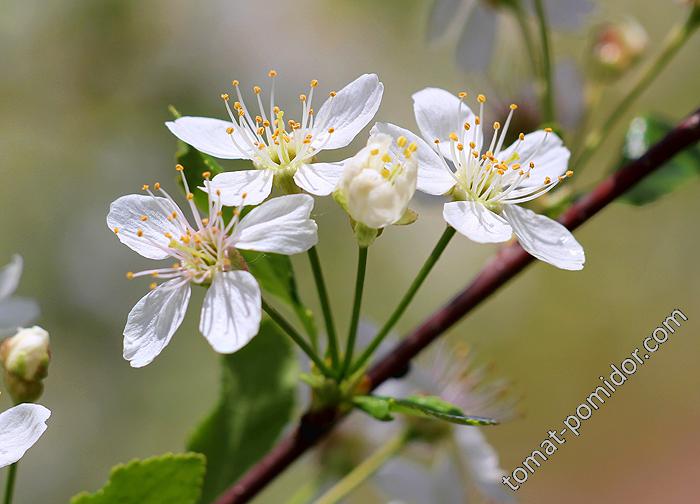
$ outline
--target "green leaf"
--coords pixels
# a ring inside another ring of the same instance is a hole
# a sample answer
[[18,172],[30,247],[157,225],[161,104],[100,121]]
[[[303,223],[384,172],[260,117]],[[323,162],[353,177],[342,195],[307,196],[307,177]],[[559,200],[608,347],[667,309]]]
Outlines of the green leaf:
[[384,398],[372,396],[355,396],[352,401],[355,406],[376,419],[382,421],[390,421],[395,418],[391,415],[391,406],[390,401],[388,401]]
[[497,421],[489,418],[465,415],[460,408],[436,396],[410,396],[404,399],[378,396],[357,396],[353,398],[353,405],[377,419],[386,421],[391,419],[390,413],[401,413],[407,415],[437,419],[461,425],[495,425]]
[[207,503],[212,501],[270,449],[293,413],[296,393],[298,362],[289,338],[281,332],[273,322],[264,318],[259,334],[245,347],[236,353],[222,357],[222,378],[220,399],[218,405],[200,425],[189,440],[188,449],[206,455],[208,467],[200,503]]
[[83,492],[70,499],[72,504],[195,504],[200,496],[205,470],[206,461],[203,455],[192,453],[183,454],[167,454],[142,460],[135,460],[126,464],[116,466],[112,469],[109,480],[103,488],[94,493]]
[[[627,203],[640,206],[654,201],[660,197],[671,192],[697,177],[700,172],[700,148],[694,146],[678,154],[663,166],[632,188],[619,199]],[[638,159],[653,145],[659,141],[672,129],[672,125],[652,115],[634,118],[627,132],[623,149],[623,155],[617,167],[618,170],[633,160]]]

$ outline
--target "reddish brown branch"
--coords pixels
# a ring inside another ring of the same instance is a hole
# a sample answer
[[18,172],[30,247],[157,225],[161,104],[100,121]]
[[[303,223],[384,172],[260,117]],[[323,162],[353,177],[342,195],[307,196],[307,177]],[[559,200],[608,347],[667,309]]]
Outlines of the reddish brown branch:
[[[456,296],[446,305],[437,311],[370,369],[368,373],[373,389],[394,376],[401,376],[407,369],[413,358],[466,314],[526,267],[534,259],[516,243],[502,249],[483,269],[470,285]],[[700,140],[700,108],[683,121],[642,157],[632,162],[603,181],[591,192],[572,205],[559,220],[570,230],[576,229],[599,211],[677,154]],[[305,415],[293,432],[288,435],[219,498],[217,504],[237,504],[247,502],[334,427],[340,417],[332,411],[323,414]]]

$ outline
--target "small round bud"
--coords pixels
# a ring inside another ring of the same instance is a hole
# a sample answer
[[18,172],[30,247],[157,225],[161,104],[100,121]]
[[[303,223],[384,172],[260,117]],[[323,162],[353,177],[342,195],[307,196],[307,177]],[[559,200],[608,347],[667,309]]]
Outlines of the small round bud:
[[4,376],[6,386],[13,399],[16,403],[37,401],[43,391],[42,381],[48,374],[48,369],[50,358],[49,333],[40,327],[35,326],[30,328],[22,328],[13,336],[4,340],[0,346],[0,360],[5,371]]
[[623,21],[603,24],[594,32],[593,46],[590,56],[590,62],[594,72],[600,78],[609,80],[619,78],[641,60],[648,48],[649,40],[647,33],[639,23],[629,18]]

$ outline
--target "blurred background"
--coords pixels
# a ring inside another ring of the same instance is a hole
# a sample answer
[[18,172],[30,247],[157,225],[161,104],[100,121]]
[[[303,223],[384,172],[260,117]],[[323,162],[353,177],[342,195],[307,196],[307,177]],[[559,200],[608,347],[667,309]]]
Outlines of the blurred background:
[[[171,103],[184,114],[225,117],[219,96],[235,77],[246,87],[265,82],[270,67],[279,71],[278,101],[292,105],[315,77],[324,91],[338,89],[363,72],[377,72],[386,87],[378,118],[415,129],[410,95],[425,86],[492,91],[506,103],[519,98],[532,82],[517,30],[502,24],[487,76],[467,72],[456,62],[454,37],[428,43],[426,34],[431,2],[416,0],[373,1],[369,0],[219,1],[52,0],[28,2],[4,1],[0,18],[0,139],[1,263],[17,252],[25,257],[25,272],[18,294],[35,297],[43,307],[39,323],[52,333],[53,358],[43,403],[53,411],[48,431],[21,464],[16,503],[59,503],[81,490],[101,488],[113,464],[168,451],[183,451],[184,439],[213,404],[218,392],[218,358],[197,331],[195,309],[162,355],[147,368],[134,370],[121,358],[121,334],[127,313],[148,287],[145,282],[127,282],[123,274],[146,263],[117,241],[104,222],[110,201],[156,180],[174,185],[174,139],[164,126]],[[448,338],[470,344],[482,362],[494,363],[494,375],[509,379],[522,411],[513,420],[485,432],[509,472],[590,393],[611,362],[620,362],[675,307],[683,308],[691,321],[584,426],[581,437],[568,442],[524,486],[517,496],[525,503],[694,502],[700,434],[698,311],[700,307],[700,235],[695,217],[700,213],[697,181],[646,207],[613,204],[576,233],[588,256],[585,270],[571,274],[537,262],[453,329]],[[366,318],[383,321],[429,252],[443,228],[440,199],[418,198],[415,205],[421,217],[413,227],[388,229],[371,250],[365,304]],[[590,49],[589,30],[599,22],[634,15],[649,34],[651,52],[686,11],[678,3],[656,0],[620,0],[598,4],[580,27],[554,36],[556,58],[582,63]],[[473,277],[496,249],[456,237],[399,327],[403,333],[441,305]],[[355,262],[354,241],[343,215],[329,198],[316,206],[321,238],[320,251],[340,324],[348,319]],[[696,107],[700,82],[698,37],[691,41],[632,109],[638,112],[657,112],[674,122]],[[606,174],[617,157],[630,112],[573,185],[582,190]],[[307,460],[261,495],[260,503],[275,503],[313,470]],[[316,306],[305,258],[299,257],[296,270],[308,304]],[[623,91],[626,77],[603,100],[590,119],[598,122]],[[345,152],[324,152],[323,161],[343,159],[366,140],[365,132]],[[565,106],[579,99],[573,87],[564,87],[559,98]],[[11,405],[6,393],[1,395],[2,410]]]

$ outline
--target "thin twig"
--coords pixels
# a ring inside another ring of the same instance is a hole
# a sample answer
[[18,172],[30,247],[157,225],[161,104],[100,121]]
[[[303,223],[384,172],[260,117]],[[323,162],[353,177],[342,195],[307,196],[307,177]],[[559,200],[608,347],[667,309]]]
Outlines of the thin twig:
[[[489,262],[470,285],[430,317],[369,370],[368,376],[373,389],[392,377],[399,377],[406,373],[413,358],[466,314],[526,267],[534,259],[516,244],[503,248],[493,260]],[[572,205],[559,221],[571,230],[577,228],[598,212],[677,154],[700,140],[700,108],[669,133],[640,158],[632,162],[603,181],[591,192]],[[222,495],[215,504],[238,504],[247,502],[272,481],[335,426],[342,416],[334,410],[304,414],[298,426]]]

